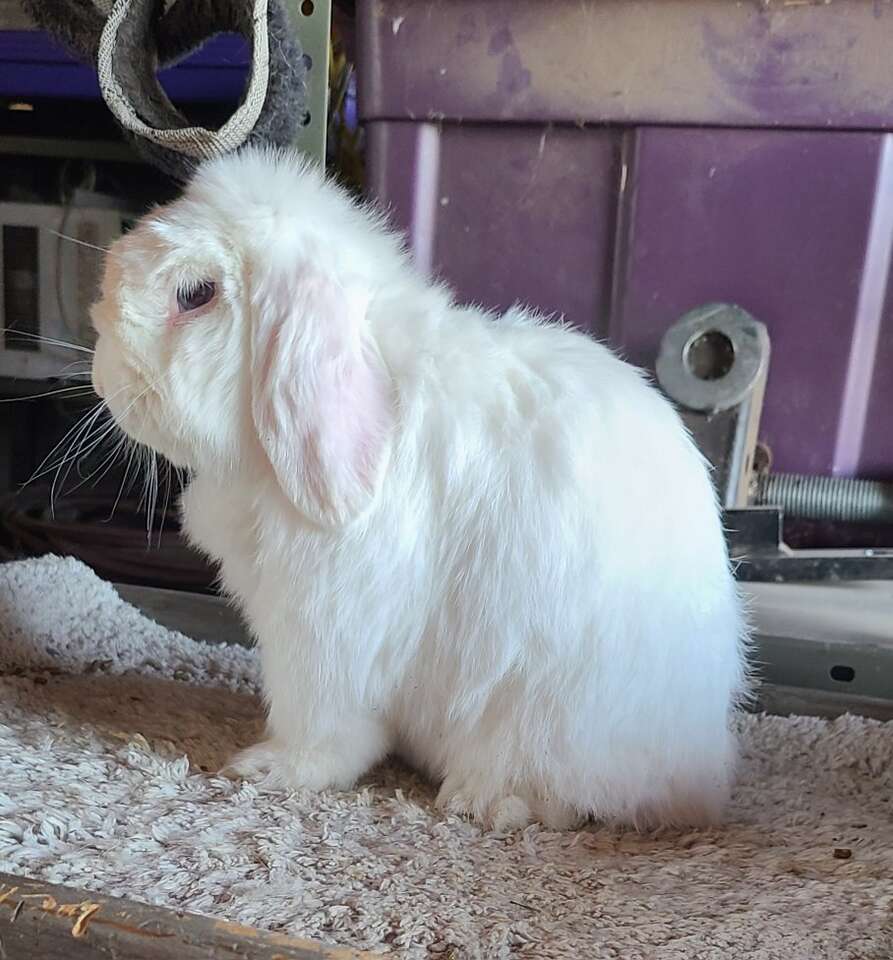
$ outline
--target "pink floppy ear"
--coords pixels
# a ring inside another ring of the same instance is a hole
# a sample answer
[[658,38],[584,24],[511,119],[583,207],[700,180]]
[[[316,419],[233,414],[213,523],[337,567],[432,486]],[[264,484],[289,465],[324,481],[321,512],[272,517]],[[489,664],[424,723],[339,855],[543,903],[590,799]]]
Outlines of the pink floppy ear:
[[315,271],[306,268],[288,276],[277,270],[260,279],[252,297],[251,400],[253,421],[260,443],[285,494],[309,519],[328,524],[344,523],[363,509],[374,493],[391,423],[390,383],[382,362],[361,336],[367,301]]

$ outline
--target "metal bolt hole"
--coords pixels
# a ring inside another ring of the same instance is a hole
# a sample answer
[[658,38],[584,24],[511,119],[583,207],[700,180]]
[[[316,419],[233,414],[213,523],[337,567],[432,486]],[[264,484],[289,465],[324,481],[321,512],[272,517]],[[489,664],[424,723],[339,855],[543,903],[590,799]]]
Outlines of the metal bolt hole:
[[831,668],[830,672],[831,678],[837,681],[849,683],[852,682],[855,676],[855,672],[853,668],[845,665],[836,665]]
[[700,380],[711,381],[722,379],[731,371],[735,360],[735,352],[734,345],[728,336],[718,330],[708,330],[691,341],[686,348],[685,363],[692,374]]

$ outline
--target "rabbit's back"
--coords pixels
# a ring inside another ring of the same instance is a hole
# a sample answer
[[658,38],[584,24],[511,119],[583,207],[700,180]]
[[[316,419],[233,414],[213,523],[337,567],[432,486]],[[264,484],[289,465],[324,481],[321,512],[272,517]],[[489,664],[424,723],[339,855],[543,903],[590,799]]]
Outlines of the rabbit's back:
[[[576,803],[587,795],[593,808],[647,818],[668,798],[671,783],[707,776],[705,811],[718,807],[734,748],[726,728],[730,705],[742,690],[744,627],[707,469],[673,409],[640,374],[587,337],[515,315],[489,329],[474,330],[475,316],[463,312],[469,352],[463,359],[460,344],[442,367],[433,358],[404,409],[411,428],[395,451],[390,506],[382,510],[383,553],[389,532],[417,525],[426,609],[416,624],[393,714],[412,755],[440,774],[457,766],[457,753],[480,753],[495,785],[523,768],[542,780],[543,788]],[[418,582],[408,567],[404,583]]]

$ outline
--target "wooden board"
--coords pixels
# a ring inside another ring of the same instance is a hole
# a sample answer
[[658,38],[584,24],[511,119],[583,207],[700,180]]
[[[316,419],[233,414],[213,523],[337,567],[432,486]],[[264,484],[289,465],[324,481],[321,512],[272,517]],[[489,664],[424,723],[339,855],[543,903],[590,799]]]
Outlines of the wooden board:
[[371,960],[373,955],[262,931],[243,925],[129,901],[0,873],[0,960],[95,960],[99,958],[119,958],[123,960],[201,960],[212,957],[237,957],[241,960]]

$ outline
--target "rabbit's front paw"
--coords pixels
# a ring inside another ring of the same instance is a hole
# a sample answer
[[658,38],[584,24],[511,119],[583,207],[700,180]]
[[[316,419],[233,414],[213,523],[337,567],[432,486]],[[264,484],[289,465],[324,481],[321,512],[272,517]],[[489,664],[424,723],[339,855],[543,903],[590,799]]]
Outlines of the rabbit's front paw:
[[358,775],[358,771],[345,755],[321,750],[295,752],[272,740],[267,740],[236,754],[221,773],[233,779],[263,780],[266,784],[284,788],[298,789],[303,788],[317,791],[329,788],[346,788],[352,786]]
[[457,778],[448,777],[438,795],[436,803],[445,813],[471,818],[483,826],[499,833],[507,833],[524,827],[533,822],[538,822],[553,830],[567,830],[579,826],[585,818],[566,803],[552,798],[544,798],[537,795],[535,791],[510,787],[494,791],[491,785],[482,783],[475,785],[470,777],[460,782]]
[[235,754],[221,771],[222,775],[232,779],[240,779],[253,780],[264,778],[276,772],[280,767],[284,749],[272,739],[256,744]]

